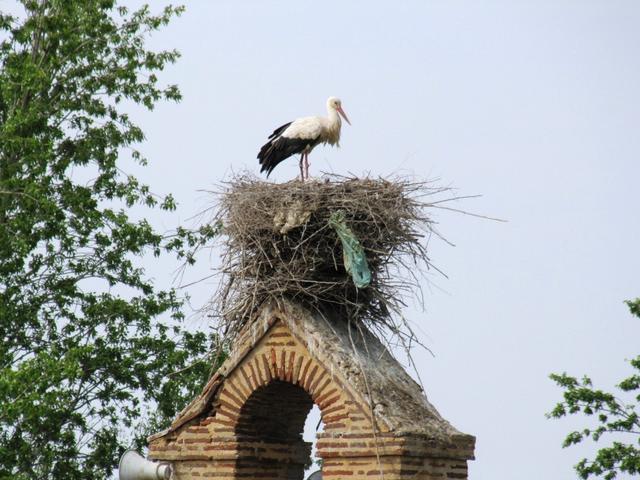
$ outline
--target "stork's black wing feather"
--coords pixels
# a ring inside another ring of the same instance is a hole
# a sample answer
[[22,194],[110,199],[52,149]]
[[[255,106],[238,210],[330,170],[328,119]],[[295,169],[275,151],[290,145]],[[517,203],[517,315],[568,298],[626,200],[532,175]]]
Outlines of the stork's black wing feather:
[[282,134],[293,122],[289,122],[281,126],[274,130],[272,134],[268,137],[269,140],[274,138]]
[[297,139],[282,137],[282,133],[290,126],[292,121],[276,129],[268,138],[269,141],[262,146],[257,156],[261,167],[261,172],[266,172],[268,177],[275,167],[281,162],[290,156],[303,151],[309,143],[309,140]]

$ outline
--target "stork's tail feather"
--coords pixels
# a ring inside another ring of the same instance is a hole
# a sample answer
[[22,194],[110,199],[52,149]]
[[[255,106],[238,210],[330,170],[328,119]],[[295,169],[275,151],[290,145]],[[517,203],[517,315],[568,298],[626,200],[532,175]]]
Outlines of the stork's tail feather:
[[273,132],[268,138],[269,141],[261,147],[257,157],[261,166],[260,173],[267,171],[267,179],[270,174],[277,165],[286,158],[280,154],[274,144],[276,143],[282,133],[290,126],[292,122],[289,122],[277,128]]
[[302,153],[307,144],[307,142],[299,140],[284,138],[280,137],[265,144],[261,149],[257,157],[261,166],[261,172],[266,172],[268,177],[277,165],[289,157],[298,153]]
[[268,178],[271,173],[275,167],[287,157],[281,154],[284,152],[278,151],[274,146],[272,142],[267,142],[261,149],[257,157],[261,166],[260,172],[266,172]]

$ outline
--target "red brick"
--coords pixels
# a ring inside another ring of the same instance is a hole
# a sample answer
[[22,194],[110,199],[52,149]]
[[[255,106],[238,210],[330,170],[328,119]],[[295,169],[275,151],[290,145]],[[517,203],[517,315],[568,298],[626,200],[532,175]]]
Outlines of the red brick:
[[261,356],[263,361],[264,371],[265,375],[267,379],[267,383],[269,383],[272,379],[271,371],[267,357],[264,353]]
[[336,448],[341,448],[346,446],[348,444],[345,442],[327,442],[319,441],[315,444],[317,449]]
[[203,446],[203,450],[208,451],[233,451],[237,450],[233,446],[219,445],[215,444],[217,445],[207,445]]
[[291,334],[289,332],[280,330],[282,331],[275,332],[270,334],[269,337],[272,338],[281,338],[285,337],[286,338],[290,338],[291,336]]
[[196,426],[191,426],[186,429],[186,431],[189,433],[203,433],[207,434],[210,432],[209,431],[206,427]]
[[254,386],[251,380],[245,370],[244,366],[240,367],[239,366],[240,373],[241,371],[242,376],[246,382],[246,386],[249,390],[249,392],[253,392],[257,387],[258,386]]
[[254,368],[254,362],[252,361],[248,362],[249,368],[251,372],[252,378],[253,379],[256,386],[255,388],[257,388],[265,384],[265,382],[263,378],[259,375],[258,376],[259,370],[260,369]]
[[327,375],[326,370],[322,370],[317,378],[310,384],[309,389],[309,393],[313,396],[314,393],[316,389],[320,383],[326,376]]
[[241,409],[235,405],[225,401],[226,400],[219,399],[218,402],[219,405],[224,407],[228,411],[236,413],[240,413]]
[[276,354],[275,349],[271,348],[270,353],[271,366],[272,370],[271,372],[272,374],[272,378],[277,378],[278,376],[277,371],[278,373]]
[[226,385],[241,401],[242,406],[249,396],[249,392],[245,391],[244,387],[239,382],[235,382],[233,379],[227,379]]
[[280,364],[278,370],[278,377],[279,379],[284,381],[285,379],[284,374],[285,370],[286,352],[284,349],[281,351],[280,358]]
[[325,430],[330,430],[342,428],[345,428],[346,425],[343,423],[334,423],[332,424],[326,424],[325,426]]
[[299,378],[299,385],[303,386],[305,382],[308,369],[312,362],[313,361],[309,358],[306,363],[303,369]]
[[330,415],[330,414],[344,409],[346,407],[342,404],[339,404],[327,409],[322,413],[325,415]]
[[[221,407],[219,407],[217,413],[216,411],[217,416],[221,415],[225,417],[229,420],[233,422],[233,424],[237,423],[237,421],[239,417],[238,413],[229,411]],[[208,431],[207,429],[207,433],[209,433]]]
[[309,387],[312,381],[317,372],[319,367],[318,365],[314,365],[314,366],[305,380],[303,387],[307,392],[309,391]]
[[299,383],[299,375],[301,366],[304,358],[300,356],[297,361],[292,376],[292,383],[297,384]]
[[331,386],[332,382],[330,378],[325,381],[323,385],[311,394],[313,400],[317,403],[317,399],[322,396],[324,391],[329,387]]
[[205,438],[206,439],[196,438],[186,438],[182,439],[181,443],[186,444],[194,444],[201,443],[199,444],[209,443],[209,440]]
[[[222,425],[230,427],[236,427],[237,423],[238,422],[232,421],[224,420],[220,418],[216,417],[215,425]],[[220,430],[214,429],[214,431],[218,432]],[[233,430],[234,429],[230,430],[233,431]]]
[[322,419],[326,423],[334,423],[334,422],[348,418],[349,415],[345,413],[345,414],[336,415],[330,416]]
[[229,383],[225,389],[221,392],[221,396],[226,396],[229,398],[240,408],[244,405],[244,401],[239,398],[235,395],[231,393],[229,388],[227,387],[230,385],[230,381]]
[[292,382],[293,367],[293,363],[296,355],[295,351],[291,351],[289,355],[288,365],[287,369],[285,373],[285,378],[287,382]]
[[333,395],[338,391],[334,388],[320,396],[314,399],[315,403],[323,410],[323,407],[321,406],[322,402],[326,400],[328,398]]

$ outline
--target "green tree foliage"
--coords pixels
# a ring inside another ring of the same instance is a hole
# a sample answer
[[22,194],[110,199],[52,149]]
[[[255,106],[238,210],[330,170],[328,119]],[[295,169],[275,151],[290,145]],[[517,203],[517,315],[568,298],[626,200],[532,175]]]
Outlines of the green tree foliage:
[[183,229],[170,238],[163,238],[148,221],[130,219],[130,207],[174,210],[172,196],[158,197],[132,176],[123,173],[123,161],[146,163],[134,146],[145,138],[141,129],[130,120],[123,105],[141,104],[151,110],[159,100],[180,100],[177,86],[160,87],[156,74],[179,57],[176,51],[152,52],[145,47],[145,38],[182,11],[169,6],[155,16],[147,7],[131,12],[110,0],[22,0],[23,13],[13,16],[0,14],[0,376],[0,478],[57,479],[108,478],[126,445],[139,444],[150,429],[159,428],[192,398],[211,369],[212,359],[206,357],[212,339],[202,333],[189,333],[182,328],[181,301],[174,290],[158,290],[139,265],[143,256],[173,253],[183,257],[198,238]]
[[[564,389],[564,401],[558,403],[547,416],[551,418],[559,418],[574,414],[583,414],[594,419],[594,426],[569,433],[563,443],[563,447],[577,444],[590,437],[595,442],[613,435],[615,439],[607,446],[599,449],[593,459],[583,459],[574,467],[580,478],[587,479],[591,476],[602,476],[608,480],[615,478],[619,472],[634,475],[640,475],[640,355],[629,361],[634,370],[633,374],[616,385],[626,396],[630,395],[635,399],[627,403],[611,393],[595,389],[590,378],[586,376],[579,380],[566,374],[551,374],[551,379]],[[632,314],[640,318],[640,299],[626,302]]]

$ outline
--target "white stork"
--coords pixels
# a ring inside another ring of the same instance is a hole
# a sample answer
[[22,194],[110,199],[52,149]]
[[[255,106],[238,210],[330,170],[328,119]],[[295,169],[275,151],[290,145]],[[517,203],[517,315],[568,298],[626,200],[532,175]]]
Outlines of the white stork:
[[261,166],[261,172],[266,172],[268,177],[275,167],[285,159],[295,154],[300,154],[300,164],[301,180],[308,178],[308,155],[315,146],[321,143],[339,146],[341,123],[341,115],[350,126],[349,120],[342,108],[340,99],[331,96],[326,102],[328,117],[314,116],[299,118],[278,128],[268,137],[268,141],[260,150],[257,157]]

